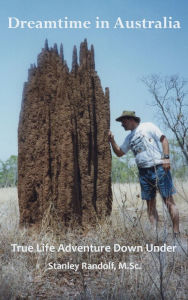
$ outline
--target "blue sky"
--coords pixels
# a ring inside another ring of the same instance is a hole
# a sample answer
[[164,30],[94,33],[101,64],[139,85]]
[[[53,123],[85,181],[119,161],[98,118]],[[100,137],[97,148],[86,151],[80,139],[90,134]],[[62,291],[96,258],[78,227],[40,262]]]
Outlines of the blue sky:
[[[45,38],[48,38],[50,47],[56,42],[59,46],[62,41],[64,48],[64,54],[69,66],[71,66],[72,51],[74,44],[79,48],[80,42],[87,38],[89,46],[94,43],[96,68],[100,77],[104,89],[107,85],[110,89],[111,128],[119,145],[124,141],[125,133],[119,123],[115,122],[115,118],[120,115],[123,110],[135,110],[137,114],[144,121],[153,121],[160,126],[160,121],[153,117],[156,113],[155,108],[148,105],[151,101],[151,97],[146,88],[140,80],[141,77],[154,73],[164,75],[179,74],[187,79],[188,35],[188,0],[170,0],[94,0],[31,0],[1,1],[1,25],[0,29],[1,39],[0,55],[1,59],[0,77],[1,83],[0,100],[1,104],[0,115],[0,139],[1,143],[0,152],[0,159],[5,160],[12,154],[17,154],[17,132],[23,85],[27,78],[27,72],[30,64],[36,63],[37,57],[43,47]],[[91,29],[8,29],[8,17],[16,17],[21,20],[53,20],[64,19],[65,15],[70,20],[91,20]],[[171,17],[175,20],[180,20],[182,28],[180,30],[160,29],[114,29],[113,25],[119,16],[123,20],[161,20],[164,16]],[[94,25],[97,16],[101,19],[110,21],[110,29],[96,29]]]

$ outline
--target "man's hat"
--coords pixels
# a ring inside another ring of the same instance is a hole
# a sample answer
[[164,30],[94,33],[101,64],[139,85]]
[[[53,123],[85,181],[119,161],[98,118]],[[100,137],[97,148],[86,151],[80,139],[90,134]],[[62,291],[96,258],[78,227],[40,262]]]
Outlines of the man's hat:
[[123,111],[121,116],[116,119],[116,121],[121,122],[122,122],[123,119],[127,117],[131,117],[135,119],[136,121],[140,122],[140,118],[136,116],[134,111]]

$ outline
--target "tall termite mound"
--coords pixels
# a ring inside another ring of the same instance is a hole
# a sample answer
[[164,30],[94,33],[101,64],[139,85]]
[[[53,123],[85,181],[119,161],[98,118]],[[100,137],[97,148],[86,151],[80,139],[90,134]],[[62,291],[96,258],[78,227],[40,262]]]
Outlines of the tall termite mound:
[[109,92],[108,88],[103,92],[99,78],[95,70],[94,51],[93,45],[88,51],[87,40],[80,44],[79,63],[78,63],[76,46],[73,50],[72,68],[70,72],[64,59],[62,43],[59,52],[56,43],[53,48],[49,48],[47,40],[44,48],[38,57],[37,66],[32,65],[28,72],[28,80],[24,86],[18,133],[18,190],[21,224],[41,224],[42,220],[53,213],[63,225],[68,226],[73,224],[92,225],[110,215],[112,203],[111,182],[111,154],[108,139],[108,130],[110,125]]

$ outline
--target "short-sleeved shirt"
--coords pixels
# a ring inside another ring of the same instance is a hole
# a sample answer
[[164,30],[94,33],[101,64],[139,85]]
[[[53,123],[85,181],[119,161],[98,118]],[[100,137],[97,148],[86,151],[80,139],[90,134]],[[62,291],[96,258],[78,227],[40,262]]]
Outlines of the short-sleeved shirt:
[[135,157],[137,165],[140,168],[146,168],[161,164],[163,163],[162,158],[162,150],[161,145],[160,138],[164,135],[159,128],[152,123],[147,122],[149,123],[142,123],[138,125],[138,127],[131,131],[131,133],[125,138],[124,142],[120,147],[122,151],[126,154],[131,149]]

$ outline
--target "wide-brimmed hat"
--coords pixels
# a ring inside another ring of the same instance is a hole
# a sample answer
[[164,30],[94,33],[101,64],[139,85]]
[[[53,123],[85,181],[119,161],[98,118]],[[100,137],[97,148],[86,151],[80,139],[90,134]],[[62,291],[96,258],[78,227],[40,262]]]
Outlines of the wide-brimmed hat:
[[117,120],[115,121],[122,122],[123,119],[127,117],[131,117],[135,119],[136,121],[140,122],[140,118],[137,116],[136,115],[134,111],[123,111],[121,116],[115,119]]

